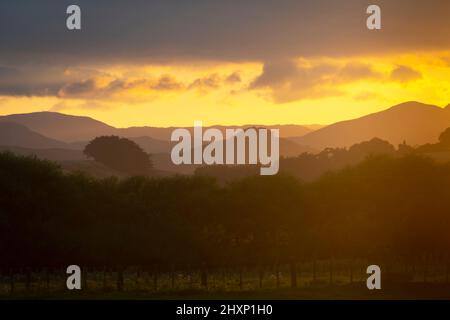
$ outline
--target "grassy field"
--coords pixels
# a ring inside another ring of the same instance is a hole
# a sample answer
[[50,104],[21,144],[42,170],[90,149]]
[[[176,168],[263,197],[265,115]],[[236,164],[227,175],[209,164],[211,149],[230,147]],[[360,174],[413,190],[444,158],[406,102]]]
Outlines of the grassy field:
[[349,285],[314,286],[299,288],[266,289],[237,291],[187,290],[159,292],[133,291],[132,290],[123,292],[111,291],[107,292],[97,291],[59,291],[47,292],[43,291],[27,292],[22,292],[10,295],[3,295],[1,299],[41,299],[46,300],[58,299],[95,300],[99,299],[104,300],[115,299],[158,300],[185,300],[228,299],[245,300],[249,299],[274,300],[307,300],[316,299],[361,300],[384,299],[450,299],[450,285],[436,284],[410,283],[399,285],[390,285],[380,290],[373,291],[369,291],[362,282]]
[[200,286],[200,274],[195,272],[189,273],[178,272],[155,274],[132,270],[125,273],[124,282],[124,289],[121,293],[117,289],[117,274],[113,272],[90,272],[82,285],[82,290],[69,291],[65,286],[66,275],[63,271],[49,275],[35,273],[31,275],[19,274],[14,277],[14,283],[12,293],[10,279],[6,276],[0,277],[0,299],[157,299],[169,300],[178,299],[450,299],[450,285],[444,267],[428,270],[425,277],[423,271],[418,269],[394,273],[384,273],[382,277],[382,290],[367,290],[364,265],[358,265],[350,272],[347,265],[336,265],[331,273],[327,263],[318,264],[314,274],[309,265],[302,265],[297,275],[297,288],[290,288],[290,277],[287,269],[281,269],[278,279],[274,270],[266,270],[262,278],[256,270],[246,270],[240,278],[238,273],[224,270],[208,273],[207,288]]

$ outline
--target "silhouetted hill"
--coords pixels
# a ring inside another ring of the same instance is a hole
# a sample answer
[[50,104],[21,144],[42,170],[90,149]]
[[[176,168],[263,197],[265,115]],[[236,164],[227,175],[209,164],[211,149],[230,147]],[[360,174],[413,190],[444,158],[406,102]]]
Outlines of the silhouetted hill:
[[[169,154],[174,143],[170,142],[170,137],[175,127],[166,128],[148,127],[115,128],[104,123],[88,117],[74,116],[51,112],[37,112],[35,113],[0,116],[0,123],[15,123],[29,129],[29,142],[24,134],[5,134],[0,141],[0,145],[11,146],[34,149],[47,149],[54,148],[83,150],[89,141],[99,136],[115,135],[127,138],[135,142],[149,154]],[[224,135],[227,128],[235,129],[240,128],[246,129],[251,127],[255,128],[280,129],[280,155],[285,156],[296,156],[304,152],[315,152],[316,150],[310,147],[301,146],[294,142],[282,137],[302,135],[313,131],[305,126],[293,125],[278,125],[268,126],[246,125],[244,126],[212,126],[222,131]],[[40,140],[31,136],[32,131],[41,136]],[[66,159],[67,154],[55,156]],[[190,131],[193,135],[193,127],[186,127]],[[45,139],[50,140],[54,139],[53,143]],[[54,158],[53,154],[50,159]]]
[[55,148],[69,148],[65,143],[44,136],[31,130],[24,126],[16,123],[4,122],[0,122],[0,145],[7,146],[15,146],[19,147],[40,149]]
[[[323,175],[324,173],[338,170],[348,166],[354,165],[362,161],[369,156],[379,155],[398,156],[395,147],[388,142],[377,138],[374,138],[369,141],[365,141],[347,148],[325,149],[318,154],[306,153],[295,156],[280,159],[280,172],[295,176],[304,181],[312,181]],[[203,166],[196,168],[195,174],[214,177],[223,182],[229,182],[249,176],[259,174],[259,167],[254,165],[241,165],[235,166],[217,165],[215,166]]]
[[[175,127],[152,127],[146,126],[140,127],[116,128],[102,122],[89,117],[68,115],[55,112],[34,112],[36,113],[18,114],[0,116],[0,122],[12,122],[24,125],[31,130],[51,138],[65,142],[76,143],[87,141],[99,136],[106,135],[116,135],[129,138],[142,137],[150,137],[157,140],[170,141],[170,136]],[[275,128],[280,129],[280,137],[286,137],[302,136],[313,131],[318,125],[305,126],[299,125],[272,125],[274,126],[263,126],[269,129]],[[223,131],[227,128],[237,128],[260,127],[262,125],[245,125],[243,126],[212,126]],[[192,132],[193,127],[185,127]]]
[[110,135],[115,133],[116,129],[104,123],[88,117],[74,116],[51,112],[38,112],[34,113],[9,115],[0,117],[0,122],[12,122],[24,125],[31,130],[51,138],[62,141],[67,142],[90,140],[94,137],[104,135]]
[[318,150],[311,147],[306,146],[302,145],[299,144],[286,138],[280,138],[280,156],[285,157],[294,157],[306,152],[307,153],[314,153],[318,152]]
[[395,106],[383,111],[365,116],[357,119],[339,122],[300,137],[290,139],[300,144],[310,146],[317,149],[323,149],[327,147],[348,147],[354,144],[377,137],[381,139],[386,140],[395,145],[399,144],[405,141],[410,145],[416,145],[436,142],[440,133],[450,126],[450,107],[442,108],[417,102],[407,102]]
[[[234,129],[241,128],[245,129],[250,128],[255,128],[280,129],[280,137],[293,137],[302,136],[315,130],[314,129],[301,125],[271,125],[267,126],[259,125],[226,126],[221,126],[215,125],[216,126],[204,127],[204,131],[208,128],[215,128],[220,130],[224,135],[226,129]],[[156,139],[161,140],[170,141],[171,134],[176,127],[168,127],[164,128],[154,127],[130,127],[128,128],[121,128],[117,129],[119,135],[126,137],[132,137],[149,136]],[[183,127],[189,130],[193,135],[193,127]],[[320,125],[310,125],[313,127],[316,127]]]
[[11,146],[0,146],[0,151],[8,151],[13,153],[17,155],[28,156],[35,156],[39,159],[48,160],[59,162],[64,161],[72,161],[87,160],[81,150],[75,150],[58,148],[40,149],[27,148],[23,147]]

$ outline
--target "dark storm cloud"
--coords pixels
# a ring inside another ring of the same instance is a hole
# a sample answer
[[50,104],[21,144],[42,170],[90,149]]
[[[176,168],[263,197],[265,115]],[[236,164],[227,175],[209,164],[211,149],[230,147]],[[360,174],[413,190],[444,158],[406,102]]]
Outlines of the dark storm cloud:
[[[195,89],[203,92],[242,81],[238,72],[225,79],[213,74],[183,84],[169,75],[156,79],[117,79],[100,88],[96,85],[97,67],[102,64],[177,63],[194,63],[205,60],[228,61],[259,61],[265,63],[264,73],[251,84],[252,89],[267,87],[274,91],[274,100],[281,102],[322,94],[334,95],[339,93],[323,86],[334,81],[350,81],[378,77],[368,65],[348,65],[343,68],[325,64],[308,68],[297,68],[292,62],[294,57],[325,56],[373,55],[414,50],[450,49],[450,24],[448,20],[450,0],[380,0],[374,1],[356,0],[137,0],[1,0],[0,5],[0,95],[27,96],[105,97],[136,87],[144,87],[154,91]],[[380,4],[382,11],[382,31],[370,31],[366,29],[366,7],[372,3]],[[66,7],[76,3],[82,8],[82,31],[68,31],[66,27]],[[407,81],[418,76],[409,70],[398,68],[392,72],[392,80]],[[65,74],[69,67],[72,73]]]
[[[372,54],[413,49],[441,49],[450,47],[450,24],[448,20],[450,0],[371,0],[382,7],[382,31],[368,31],[365,26],[365,10],[369,3],[365,0],[245,0],[194,0],[190,1],[158,0],[79,0],[75,1],[59,0],[2,0],[0,4],[0,61],[5,64],[29,63],[74,64],[157,62],[178,62],[205,59],[233,61],[265,61],[290,58],[294,56]],[[81,6],[82,12],[82,31],[66,31],[65,22],[67,5],[75,3]]]
[[46,84],[42,85],[36,84],[26,84],[19,83],[15,84],[0,84],[0,96],[30,96],[28,97],[35,96],[55,96],[60,88],[59,84],[50,85]]
[[[34,67],[28,68],[4,67],[0,65],[0,96],[51,96],[56,94],[63,83],[52,77],[45,80],[41,79],[43,70]],[[50,73],[51,75],[54,71],[52,69]]]
[[9,67],[4,67],[0,66],[0,78],[4,78],[13,77],[19,74],[19,72],[17,69]]

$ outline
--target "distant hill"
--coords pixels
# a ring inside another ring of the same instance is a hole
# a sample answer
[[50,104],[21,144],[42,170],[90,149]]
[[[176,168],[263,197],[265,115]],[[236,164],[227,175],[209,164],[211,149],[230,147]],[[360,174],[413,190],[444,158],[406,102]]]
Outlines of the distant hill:
[[[143,150],[151,154],[160,155],[154,158],[161,159],[160,164],[169,162],[171,149],[174,144],[170,140],[171,134],[175,128],[171,127],[166,128],[146,127],[117,128],[88,117],[67,115],[54,112],[38,112],[34,113],[0,116],[0,124],[3,128],[3,133],[0,139],[0,146],[15,146],[17,152],[37,154],[41,157],[52,160],[60,159],[71,160],[70,155],[74,156],[74,160],[80,160],[79,153],[65,152],[69,149],[83,150],[87,143],[94,138],[103,135],[116,135],[128,138],[140,145]],[[273,129],[280,129],[280,155],[285,156],[296,156],[304,152],[315,152],[314,148],[302,146],[283,138],[293,136],[300,136],[313,131],[306,126],[294,125],[273,125],[269,126],[253,125],[243,126],[212,126],[225,133],[225,129],[247,128],[251,127]],[[47,149],[34,152],[19,148],[32,149]],[[193,135],[193,127],[186,127],[190,131]],[[169,163],[163,167],[172,167]],[[180,170],[186,172],[186,167]],[[180,171],[178,167],[175,171]]]
[[[288,171],[306,180],[314,179],[326,170],[330,170],[361,161],[367,154],[376,153],[390,154],[396,151],[389,143],[396,145],[405,141],[410,145],[423,145],[436,143],[441,132],[450,126],[450,105],[445,108],[414,102],[406,102],[383,111],[352,120],[344,121],[312,131],[302,126],[287,125],[283,126],[244,126],[240,128],[278,128],[288,137],[280,137],[280,155],[289,159],[282,159],[280,165],[282,171]],[[152,175],[166,175],[175,173],[192,174],[200,165],[174,165],[169,157],[174,142],[169,141],[173,128],[134,127],[118,129],[90,118],[63,115],[58,113],[43,112],[39,113],[7,116],[0,117],[0,151],[8,150],[21,155],[33,155],[39,158],[56,161],[69,171],[82,171],[100,177],[119,174],[85,157],[81,151],[90,139],[80,140],[91,135],[117,135],[129,138],[141,146],[146,152],[151,153],[155,169]],[[448,161],[450,152],[432,149],[428,155],[441,161]],[[231,177],[228,169],[212,168],[212,171],[219,170],[224,177]],[[240,177],[243,173],[248,173],[248,168],[234,168]],[[300,137],[290,137],[290,134],[310,132]],[[349,150],[339,149],[320,151],[328,147],[337,148],[347,147]],[[214,126],[223,132],[227,128],[239,128],[234,127]],[[88,131],[76,130],[77,124]],[[55,136],[47,136],[42,132]],[[199,171],[205,172],[204,168]]]
[[[157,140],[170,141],[170,136],[175,127],[150,127],[146,126],[140,127],[118,128],[109,125],[89,117],[68,115],[54,112],[35,112],[37,113],[20,114],[16,114],[4,116],[0,116],[0,122],[11,122],[21,124],[25,126],[31,130],[51,138],[69,143],[78,143],[81,141],[89,141],[96,137],[104,135],[116,135],[129,138],[140,137],[149,137]],[[245,125],[243,126],[211,126],[223,131],[227,128],[238,128],[261,127],[271,129],[275,128],[280,130],[280,137],[291,137],[302,136],[313,131],[318,125],[305,126],[299,125],[273,125],[269,126],[253,125]],[[185,127],[189,130],[192,131],[192,127]]]
[[63,142],[46,137],[40,134],[35,132],[24,126],[16,123],[4,122],[0,122],[0,145],[7,146],[13,146],[27,148],[47,149],[50,148],[71,148]]
[[[171,160],[170,153],[170,149],[168,152],[160,153],[152,153],[152,160],[156,169],[184,174],[192,174],[200,165],[174,165]],[[285,157],[295,157],[307,152],[316,154],[317,150],[307,147],[301,146],[285,138],[280,138],[280,156]],[[194,152],[192,149],[191,153],[193,156]],[[226,154],[225,150],[224,157]],[[138,141],[134,141],[138,143]]]
[[18,155],[27,156],[35,156],[40,159],[50,160],[55,162],[70,161],[76,161],[87,160],[86,156],[83,155],[82,151],[78,150],[63,149],[59,148],[41,149],[37,149],[21,147],[13,146],[0,146],[0,152],[7,151],[11,152]]
[[359,142],[371,139],[375,137],[386,140],[395,145],[405,142],[410,145],[417,145],[436,142],[440,133],[450,126],[450,107],[442,108],[417,102],[407,102],[395,106],[383,111],[365,116],[357,119],[339,122],[328,126],[307,134],[301,137],[291,138],[289,139],[299,144],[312,147],[321,150],[327,147],[348,147]]
[[305,127],[309,129],[311,132],[314,131],[315,131],[322,128],[326,126],[327,125],[316,124],[312,124],[310,125],[305,125]]
[[306,152],[309,153],[315,153],[319,151],[319,150],[313,148],[308,146],[301,145],[288,139],[289,138],[280,138],[280,146],[279,144],[280,152],[280,156],[287,157],[295,157],[301,154]]
[[[250,128],[255,128],[280,129],[280,137],[293,137],[302,136],[315,130],[314,129],[301,125],[271,125],[267,126],[263,125],[253,125],[231,126],[222,126],[214,125],[216,126],[204,127],[205,131],[208,128],[214,128],[218,129],[224,134],[226,129],[234,129],[241,128],[245,129]],[[171,134],[175,128],[175,127],[160,128],[156,127],[131,127],[129,128],[121,128],[117,129],[119,135],[126,137],[131,137],[148,136],[159,140],[163,140],[170,141]],[[183,127],[189,130],[193,135],[193,127]],[[319,125],[312,125],[313,127],[317,127]]]
[[90,140],[94,137],[105,135],[110,135],[115,133],[116,129],[106,124],[88,117],[74,116],[51,112],[38,112],[34,113],[9,115],[0,117],[0,122],[12,122],[24,125],[31,130],[51,138],[62,141],[67,142],[81,141]]
[[[21,124],[0,121],[0,151],[10,151],[16,154],[23,155],[30,155],[64,164],[64,168],[70,171],[76,169],[87,172],[93,172],[95,176],[100,177],[109,174],[114,174],[95,164],[88,162],[82,151],[88,141],[72,143],[67,143],[52,139],[33,131]],[[189,165],[175,166],[170,159],[170,153],[174,142],[159,140],[146,136],[141,137],[130,137],[129,139],[137,143],[145,151],[152,154],[152,158],[156,172],[159,170],[168,174],[168,172],[177,173],[192,174],[197,166]],[[280,155],[286,157],[297,156],[305,152],[316,152],[311,148],[301,146],[285,138],[280,138]],[[24,118],[18,117],[23,120]]]

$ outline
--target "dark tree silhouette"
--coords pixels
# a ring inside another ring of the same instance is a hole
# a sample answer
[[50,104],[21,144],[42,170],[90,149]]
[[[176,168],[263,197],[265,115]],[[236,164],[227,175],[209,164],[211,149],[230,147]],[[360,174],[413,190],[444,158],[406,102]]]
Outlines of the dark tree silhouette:
[[152,167],[152,163],[150,159],[150,155],[145,152],[134,142],[128,139],[115,136],[102,136],[94,139],[84,148],[84,154],[113,169],[126,173],[134,175],[143,174],[143,175],[148,174]]
[[[289,267],[291,287],[297,286],[297,266],[310,262],[315,274],[317,261],[339,259],[374,260],[381,264],[392,259],[409,265],[416,261],[426,261],[426,265],[447,263],[450,241],[450,164],[437,162],[417,153],[373,155],[357,164],[325,174],[311,182],[302,182],[290,175],[262,176],[257,175],[221,185],[209,176],[176,176],[157,179],[138,175],[124,179],[111,178],[99,180],[80,174],[66,174],[54,163],[29,157],[22,157],[0,152],[0,280],[8,276],[13,290],[15,275],[27,273],[27,284],[31,270],[60,270],[74,263],[82,265],[84,272],[114,270],[117,275],[117,287],[120,291],[127,285],[126,272],[133,267],[152,272],[156,288],[160,272],[170,273],[173,282],[177,272],[196,270],[201,273],[201,283],[207,287],[209,271],[231,269],[238,272],[241,286],[243,270],[258,270],[260,285],[264,277],[264,271],[282,264]],[[330,157],[345,157],[348,151],[340,149],[329,149],[314,159],[325,162]],[[390,147],[381,141],[371,141],[376,149],[390,151]],[[121,139],[106,137],[106,141]],[[359,145],[364,150],[369,145]]]

